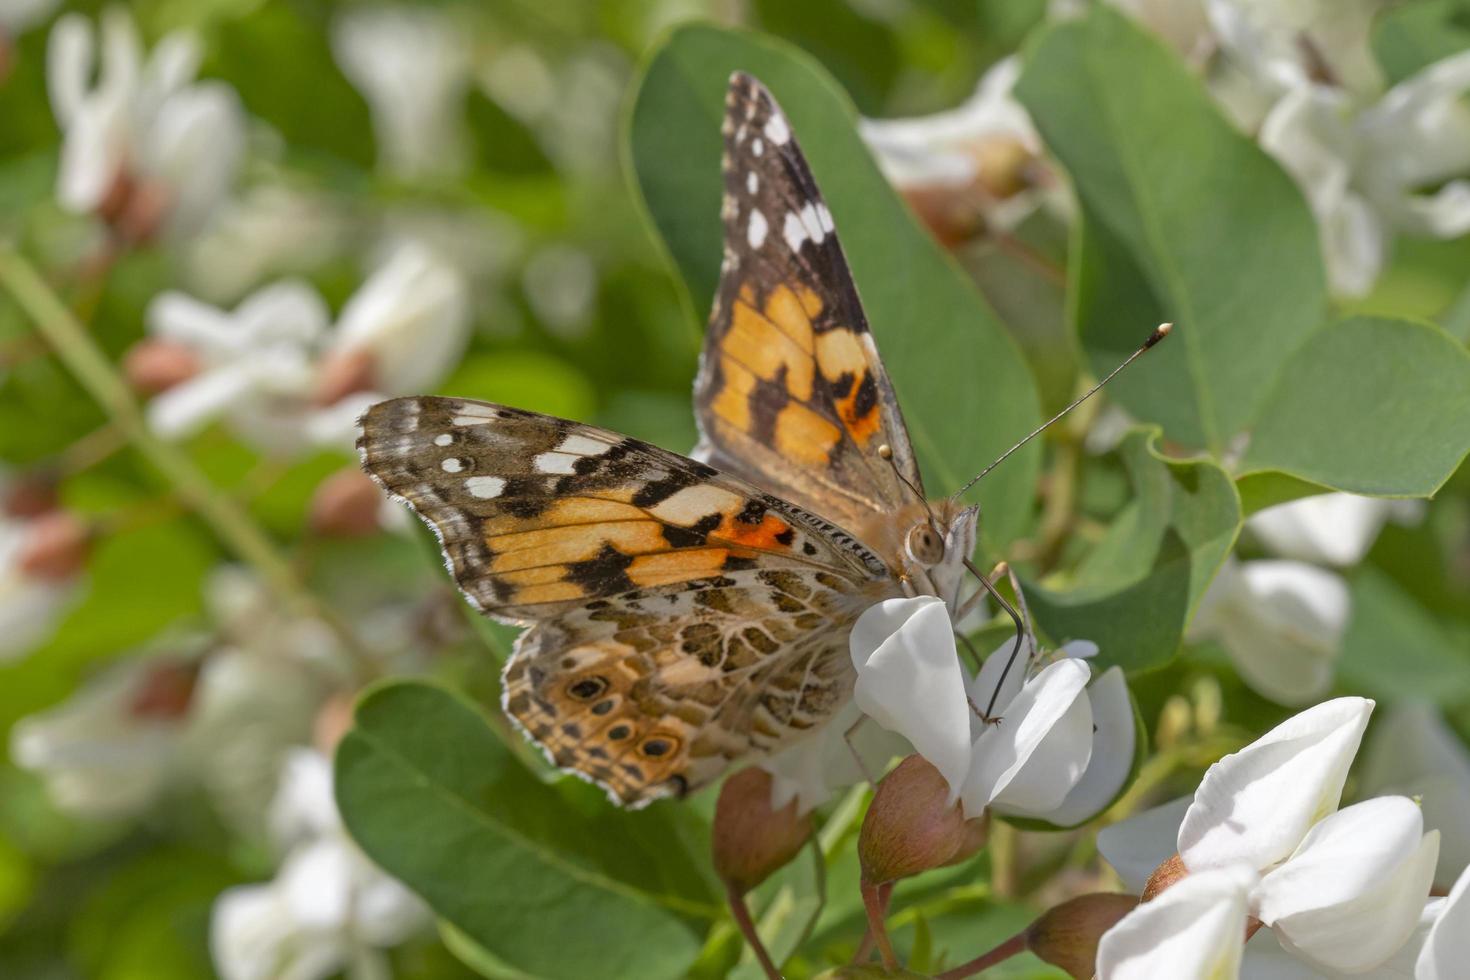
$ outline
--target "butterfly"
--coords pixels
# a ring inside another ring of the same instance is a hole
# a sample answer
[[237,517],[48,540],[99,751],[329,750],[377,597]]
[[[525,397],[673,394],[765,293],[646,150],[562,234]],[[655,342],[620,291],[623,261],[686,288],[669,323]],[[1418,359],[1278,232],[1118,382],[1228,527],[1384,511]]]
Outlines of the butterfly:
[[634,806],[708,785],[737,760],[767,756],[825,725],[851,697],[855,676],[847,648],[852,622],[875,601],[931,593],[953,603],[976,536],[979,510],[945,499],[929,505],[896,396],[882,365],[830,214],[785,115],[762,84],[738,71],[729,81],[723,123],[723,263],[694,391],[701,440],[690,458],[599,428],[501,405],[447,397],[399,397],[373,406],[361,419],[360,451],[366,471],[436,531],[450,571],[472,606],[497,619],[527,626],[504,670],[502,700],[507,715],[557,766],[594,782],[619,804]]

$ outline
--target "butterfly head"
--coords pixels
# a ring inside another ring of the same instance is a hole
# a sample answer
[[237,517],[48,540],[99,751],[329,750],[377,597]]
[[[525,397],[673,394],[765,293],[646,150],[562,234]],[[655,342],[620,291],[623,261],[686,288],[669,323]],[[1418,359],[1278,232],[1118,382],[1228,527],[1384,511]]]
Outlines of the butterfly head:
[[964,572],[964,563],[974,551],[978,529],[979,507],[974,505],[962,507],[952,500],[944,499],[926,506],[910,525],[905,535],[903,555],[907,577],[920,592],[937,595],[949,602],[954,599]]

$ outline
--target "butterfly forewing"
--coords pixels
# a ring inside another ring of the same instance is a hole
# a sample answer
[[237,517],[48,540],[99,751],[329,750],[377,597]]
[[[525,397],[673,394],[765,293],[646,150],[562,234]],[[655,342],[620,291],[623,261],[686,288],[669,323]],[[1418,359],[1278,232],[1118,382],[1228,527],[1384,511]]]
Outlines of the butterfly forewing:
[[[921,483],[896,398],[880,361],[830,214],[786,119],[768,91],[748,75],[736,73],[729,82],[724,121],[723,198],[724,259],[695,392],[695,405],[703,436],[700,456],[850,527],[862,527],[915,497],[900,482],[894,466],[917,488]],[[878,452],[885,444],[892,451],[892,464]]]
[[438,534],[451,571],[467,597],[485,613],[534,626],[521,638],[506,674],[506,711],[561,765],[598,782],[626,804],[702,785],[735,757],[769,749],[825,719],[848,695],[845,630],[859,610],[892,587],[883,560],[831,523],[712,467],[608,431],[526,411],[464,399],[417,397],[379,403],[364,416],[359,444],[367,471],[421,515]]

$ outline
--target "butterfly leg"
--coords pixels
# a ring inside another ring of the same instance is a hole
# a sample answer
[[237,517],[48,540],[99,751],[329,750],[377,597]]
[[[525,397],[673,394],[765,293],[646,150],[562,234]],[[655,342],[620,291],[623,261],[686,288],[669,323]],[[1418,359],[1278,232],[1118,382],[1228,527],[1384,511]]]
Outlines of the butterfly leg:
[[843,740],[862,774],[871,787],[876,790],[876,782],[853,742],[853,737],[859,729],[868,719],[867,715],[863,714],[850,726],[846,730],[843,735]]
[[1011,618],[1015,626],[1016,634],[1015,641],[1006,664],[984,711],[976,714],[987,724],[996,724],[1001,720],[993,715],[996,700],[1007,676],[1019,653],[1026,634],[1026,629],[1019,614],[1008,600],[1003,597],[986,576],[967,558],[964,562],[965,567],[977,578],[983,587],[997,602]]

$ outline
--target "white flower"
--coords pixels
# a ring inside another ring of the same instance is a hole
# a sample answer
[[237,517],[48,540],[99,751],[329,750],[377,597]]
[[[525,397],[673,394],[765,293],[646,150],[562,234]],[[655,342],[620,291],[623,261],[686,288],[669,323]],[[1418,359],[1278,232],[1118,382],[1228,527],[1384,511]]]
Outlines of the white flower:
[[323,755],[298,749],[285,764],[272,816],[278,844],[286,848],[286,856],[275,878],[267,883],[229,888],[215,901],[209,941],[215,966],[224,980],[319,980],[341,972],[362,979],[389,976],[381,950],[401,943],[428,924],[429,912],[422,902],[372,864],[347,837],[331,794],[331,764]]
[[1011,93],[1021,68],[1018,56],[1002,60],[988,71],[969,100],[957,108],[923,117],[886,120],[862,119],[860,131],[886,177],[924,212],[924,198],[913,195],[928,192],[944,193],[951,208],[957,200],[981,217],[984,225],[1003,230],[1013,228],[1033,212],[1042,199],[1036,172],[1042,152],[1041,140],[1025,110]]
[[1330,493],[1307,497],[1263,509],[1249,518],[1245,526],[1273,553],[1283,558],[1345,567],[1355,565],[1366,555],[1386,522],[1392,517],[1402,520],[1414,520],[1422,510],[1420,501],[1382,499],[1343,493]]
[[146,61],[133,19],[122,7],[109,7],[102,15],[96,85],[89,88],[98,39],[90,23],[78,13],[65,16],[54,25],[48,47],[48,84],[54,113],[64,134],[57,191],[61,205],[78,213],[95,213],[106,206],[122,212],[116,216],[140,237],[152,231],[161,209],[171,229],[188,232],[201,226],[232,185],[245,148],[244,114],[234,90],[220,81],[194,82],[201,53],[197,39],[179,31],[163,38]]
[[[942,773],[969,816],[977,816],[988,806],[1007,814],[1071,823],[1088,819],[1114,798],[1131,768],[1134,744],[1133,710],[1120,675],[1102,677],[1089,691],[1090,670],[1085,660],[1097,647],[1082,643],[1068,645],[1043,667],[1032,657],[1019,658],[1000,680],[1012,646],[1009,642],[993,653],[978,676],[969,682],[959,661],[947,606],[935,596],[878,602],[861,616],[851,632],[850,648],[857,675],[853,698],[860,709],[883,727],[903,736]],[[981,723],[970,703],[986,711],[993,697],[998,723]]]
[[347,243],[348,225],[345,209],[326,194],[295,188],[282,181],[254,185],[221,207],[207,228],[189,241],[185,258],[189,288],[210,302],[233,302],[266,277],[307,272],[339,253]]
[[864,715],[855,703],[850,703],[823,727],[762,761],[759,765],[772,774],[772,808],[779,811],[793,799],[798,800],[798,814],[804,815],[830,798],[832,793],[867,779],[880,777],[891,760],[911,753],[914,749],[905,739],[874,724],[863,723]]
[[440,12],[427,8],[400,6],[353,7],[334,20],[331,45],[337,62],[367,100],[373,117],[381,164],[389,171],[408,177],[460,174],[468,162],[468,146],[462,124],[464,102],[470,79],[470,48],[463,29]]
[[1426,906],[1425,917],[1430,923],[1414,967],[1414,980],[1452,980],[1463,975],[1466,963],[1470,963],[1470,896],[1470,870],[1466,870],[1458,879],[1444,900],[1433,900]]
[[1223,979],[1237,977],[1241,963],[1249,894],[1257,878],[1247,867],[1237,865],[1189,875],[1149,902],[1140,904],[1101,937],[1097,957],[1097,980],[1155,980],[1162,977]]
[[[1461,99],[1470,87],[1470,52],[1463,52],[1433,64],[1392,88],[1376,103],[1360,108],[1346,92],[1320,85],[1302,85],[1289,92],[1273,108],[1261,126],[1260,142],[1298,182],[1317,220],[1331,287],[1341,295],[1360,296],[1372,289],[1396,232],[1451,239],[1470,231],[1470,182],[1463,178],[1470,169],[1470,110]],[[1424,187],[1438,187],[1431,193],[1420,193]]]
[[389,395],[411,394],[437,385],[459,359],[468,338],[469,318],[467,290],[460,274],[428,248],[416,242],[404,242],[369,278],[344,305],[328,349],[327,357],[364,353],[371,356],[373,388]]
[[312,383],[316,353],[325,338],[330,313],[317,293],[306,282],[288,280],[260,289],[240,303],[233,312],[224,312],[178,292],[167,292],[154,299],[146,312],[148,329],[154,336],[192,349],[202,368],[194,377],[163,392],[151,401],[147,409],[150,425],[162,438],[186,438],[222,416],[238,427],[253,428],[257,418],[270,415],[278,402],[304,401]]
[[0,37],[14,39],[26,30],[47,18],[60,5],[60,0],[6,0],[0,7]]
[[[1290,719],[1245,748],[1220,760],[1208,770],[1180,824],[1175,844],[1188,876],[1162,893],[1166,896],[1201,873],[1240,867],[1261,878],[1247,896],[1250,913],[1272,929],[1280,946],[1315,969],[1361,972],[1378,967],[1403,948],[1420,924],[1438,853],[1438,834],[1424,832],[1419,808],[1407,797],[1380,797],[1337,811],[1345,779],[1374,705],[1363,698],[1343,698],[1321,704]],[[1161,837],[1176,804],[1130,827],[1130,820],[1098,838],[1105,854],[1122,854],[1125,873],[1149,846],[1141,836]]]
[[68,812],[93,819],[116,819],[132,816],[150,805],[181,771],[182,732],[189,707],[194,665],[160,658],[138,658],[115,665],[86,684],[61,705],[18,721],[11,732],[10,756],[18,766],[38,773],[55,805]]
[[32,537],[34,521],[8,515],[0,511],[0,663],[26,655],[50,637],[63,613],[78,595],[80,584],[76,576],[61,577],[37,574],[24,566]]
[[1231,656],[1242,677],[1257,693],[1283,704],[1302,704],[1320,695],[1330,686],[1350,611],[1350,597],[1346,583],[1336,574],[1303,562],[1266,560],[1239,562],[1232,557],[1226,561],[1204,596],[1189,630],[1190,640],[1216,639]]
[[1459,878],[1470,863],[1470,753],[1433,707],[1427,704],[1400,703],[1375,725],[1359,780],[1362,795],[1397,794],[1418,798],[1426,827],[1438,830],[1442,837],[1436,881],[1446,887]]

